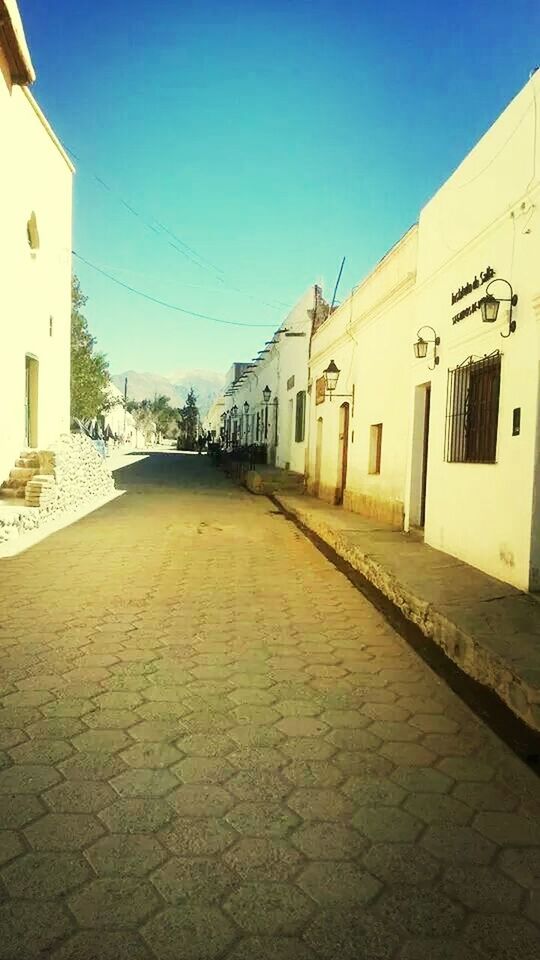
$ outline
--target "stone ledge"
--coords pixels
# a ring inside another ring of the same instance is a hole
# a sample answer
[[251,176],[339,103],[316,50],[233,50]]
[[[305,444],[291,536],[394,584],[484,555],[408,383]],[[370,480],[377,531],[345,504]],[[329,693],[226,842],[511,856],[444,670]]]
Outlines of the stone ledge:
[[540,733],[540,605],[536,599],[456,559],[390,528],[306,496],[292,496],[275,492],[274,498],[284,509],[335,551],[399,609],[405,618],[417,626],[426,637],[434,641],[463,672],[494,692],[513,712],[533,730]]

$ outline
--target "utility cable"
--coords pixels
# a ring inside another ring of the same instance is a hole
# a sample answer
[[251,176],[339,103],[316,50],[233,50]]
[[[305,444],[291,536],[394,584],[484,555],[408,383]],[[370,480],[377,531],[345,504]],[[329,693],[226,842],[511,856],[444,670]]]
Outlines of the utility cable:
[[73,250],[72,253],[76,258],[91,268],[111,281],[138,296],[166,308],[198,318],[208,320],[213,322],[247,328],[267,328],[274,325],[269,323],[263,324],[242,323],[237,321],[232,321],[192,311],[174,304],[169,303],[137,289],[124,282],[96,265],[92,263]]
[[[89,172],[95,181],[146,227],[176,251],[196,266],[214,273],[218,281],[226,288],[272,309],[278,310],[289,307],[285,303],[278,301],[271,302],[257,297],[237,287],[225,282],[225,274],[223,270],[201,255],[156,218],[149,219],[142,214],[118,192],[94,172]],[[84,163],[78,155],[70,148],[66,146],[68,153],[79,163]]]

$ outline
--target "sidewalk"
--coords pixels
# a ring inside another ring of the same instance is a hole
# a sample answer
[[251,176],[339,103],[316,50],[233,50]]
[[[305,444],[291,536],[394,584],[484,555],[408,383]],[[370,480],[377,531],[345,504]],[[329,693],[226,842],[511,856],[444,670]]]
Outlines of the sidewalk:
[[540,732],[540,604],[534,596],[523,593],[442,552],[437,551],[408,535],[307,495],[292,495],[276,492],[273,499],[290,515],[329,546],[397,607],[404,616],[444,650],[463,672],[494,692],[511,710],[533,730]]

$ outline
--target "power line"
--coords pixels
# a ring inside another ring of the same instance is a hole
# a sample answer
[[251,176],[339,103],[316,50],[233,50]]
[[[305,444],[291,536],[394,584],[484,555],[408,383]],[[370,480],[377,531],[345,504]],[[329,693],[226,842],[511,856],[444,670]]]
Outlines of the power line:
[[[155,218],[148,219],[142,214],[117,191],[93,171],[90,171],[90,175],[102,187],[147,228],[176,251],[199,268],[208,270],[216,275],[218,281],[231,290],[272,309],[279,310],[283,308],[289,309],[288,305],[279,301],[270,302],[261,298],[257,297],[238,287],[225,283],[225,272],[199,253],[180,238],[165,225]],[[66,146],[67,150],[78,163],[85,162],[70,148]]]
[[243,323],[235,321],[231,321],[192,311],[174,304],[171,304],[135,288],[115,277],[111,274],[89,261],[73,250],[72,254],[79,260],[94,270],[128,291],[160,306],[198,318],[227,325],[249,328],[267,328],[273,326],[273,323],[261,324]]

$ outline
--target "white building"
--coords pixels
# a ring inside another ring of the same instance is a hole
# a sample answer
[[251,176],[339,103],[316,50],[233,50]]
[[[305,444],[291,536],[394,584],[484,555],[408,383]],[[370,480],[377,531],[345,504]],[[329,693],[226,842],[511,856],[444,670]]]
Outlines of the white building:
[[[540,74],[536,73],[422,211],[419,220],[313,336],[310,372],[311,404],[307,488],[323,498],[402,529],[423,528],[425,542],[522,589],[540,589],[540,473],[537,468],[540,447],[539,372],[540,274],[540,138],[538,131]],[[341,371],[332,401],[328,396],[323,374],[332,359]],[[487,321],[499,309],[494,322],[484,322],[481,304],[488,290]]]
[[266,446],[268,463],[302,474],[305,470],[308,361],[313,315],[320,293],[319,288],[314,286],[305,293],[251,364],[242,367],[238,376],[225,390],[225,429],[227,442],[242,445]]
[[133,416],[126,408],[122,392],[111,382],[107,386],[107,393],[109,404],[108,408],[105,412],[103,418],[105,428],[109,428],[114,435],[122,439],[126,443],[130,443],[135,441],[136,429],[136,424]]
[[7,477],[21,451],[27,448],[45,447],[70,426],[70,349],[72,188],[73,166],[29,90],[35,75],[15,0],[0,0],[0,126],[2,146],[0,150],[0,259],[2,279],[0,285],[0,327],[2,335],[0,390],[0,483]]

